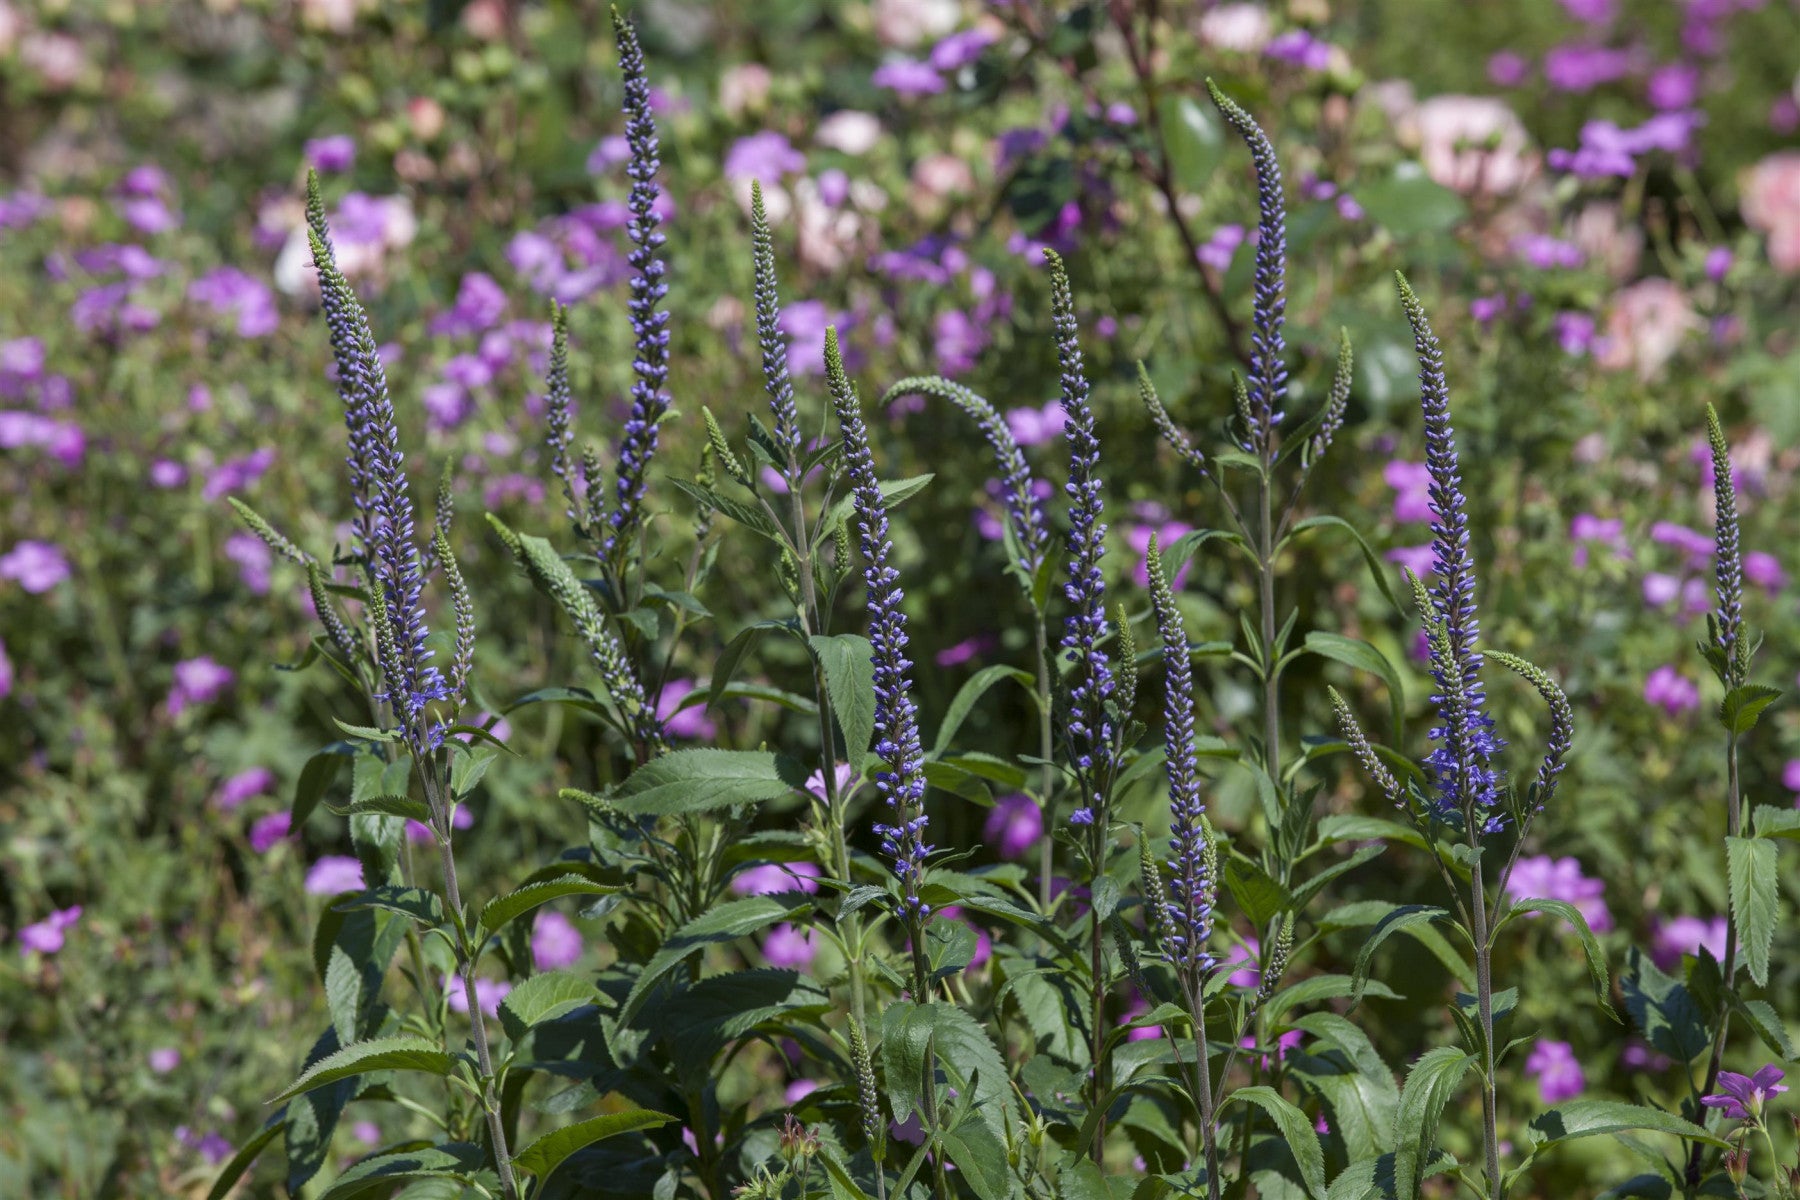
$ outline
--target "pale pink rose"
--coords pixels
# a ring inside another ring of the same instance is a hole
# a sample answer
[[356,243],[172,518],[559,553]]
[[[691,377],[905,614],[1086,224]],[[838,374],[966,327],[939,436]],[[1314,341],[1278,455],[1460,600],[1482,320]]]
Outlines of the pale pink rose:
[[1211,8],[1201,16],[1197,24],[1197,34],[1203,43],[1215,49],[1251,54],[1259,53],[1268,43],[1272,35],[1272,20],[1268,11],[1262,5],[1249,3],[1233,3]]
[[1635,277],[1643,246],[1643,234],[1636,224],[1621,220],[1620,206],[1612,202],[1597,202],[1583,206],[1568,228],[1568,239],[1580,250],[1588,261],[1602,267],[1612,279],[1622,282]]
[[474,0],[463,9],[461,20],[465,29],[478,40],[491,42],[500,40],[505,34],[507,21],[506,6],[499,0]]
[[824,273],[834,273],[842,269],[857,253],[863,240],[866,222],[862,215],[847,207],[830,205],[822,198],[820,185],[811,179],[803,178],[795,182],[792,195],[796,248],[802,262]]
[[1800,152],[1783,152],[1764,158],[1746,174],[1741,187],[1741,209],[1744,219],[1750,226],[1767,235],[1770,261],[1783,273],[1800,273]]
[[960,6],[957,0],[874,0],[872,7],[875,34],[884,45],[907,49],[927,40],[940,38],[954,30],[960,18]]
[[16,9],[4,0],[0,0],[0,58],[10,54],[15,46],[22,31],[23,22]]
[[1442,95],[1425,100],[1408,114],[1402,132],[1417,142],[1426,173],[1439,184],[1467,194],[1501,194],[1515,192],[1538,173],[1540,161],[1518,116],[1499,98],[1462,95]]
[[1597,361],[1606,370],[1634,369],[1639,379],[1647,382],[1657,377],[1690,332],[1702,325],[1680,286],[1665,278],[1646,278],[1617,292],[1607,317],[1605,337],[1598,350]]
[[772,80],[770,71],[759,63],[747,63],[725,69],[719,80],[719,106],[730,118],[737,119],[750,112],[760,110],[766,103]]
[[348,32],[354,25],[359,5],[358,0],[300,0],[299,6],[303,21],[306,25],[339,33]]
[[80,40],[67,34],[38,32],[27,35],[20,44],[20,56],[24,63],[38,74],[46,87],[53,91],[64,91],[76,84],[89,67],[88,58]]
[[852,110],[841,110],[825,118],[820,124],[814,136],[815,144],[849,155],[860,156],[873,148],[883,134],[882,126],[876,117],[868,113]]
[[927,154],[917,162],[912,173],[912,181],[915,188],[933,198],[967,194],[975,189],[975,181],[969,165],[959,157],[943,153]]

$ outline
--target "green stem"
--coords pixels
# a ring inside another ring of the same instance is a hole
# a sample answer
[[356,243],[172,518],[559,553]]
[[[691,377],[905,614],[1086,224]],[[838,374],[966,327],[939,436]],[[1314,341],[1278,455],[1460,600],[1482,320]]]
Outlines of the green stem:
[[[1735,910],[1728,904],[1725,952],[1721,967],[1726,997],[1721,998],[1705,1081],[1698,1093],[1703,1096],[1712,1092],[1720,1072],[1729,1030],[1731,1010],[1728,997],[1734,982],[1738,945],[1738,933]],[[1727,838],[1738,837],[1741,831],[1742,811],[1739,777],[1738,737],[1730,732],[1727,743]],[[1696,1142],[1690,1153],[1686,1177],[1689,1190],[1697,1189],[1705,1154],[1703,1145]]]
[[[1473,936],[1475,941],[1478,1009],[1483,1041],[1483,1136],[1487,1178],[1487,1193],[1491,1200],[1500,1200],[1502,1194],[1498,1158],[1497,1101],[1492,995],[1491,954],[1482,868],[1478,858],[1473,861],[1472,880],[1472,900]],[[1479,842],[1475,822],[1470,821],[1470,848],[1479,849]]]
[[1055,771],[1051,760],[1054,750],[1052,687],[1049,670],[1047,621],[1044,612],[1038,609],[1035,628],[1037,697],[1039,712],[1039,755],[1043,762],[1041,770],[1041,790],[1042,820],[1038,846],[1039,898],[1041,909],[1047,913],[1050,907],[1053,864],[1053,840],[1051,836],[1052,801],[1055,784]]

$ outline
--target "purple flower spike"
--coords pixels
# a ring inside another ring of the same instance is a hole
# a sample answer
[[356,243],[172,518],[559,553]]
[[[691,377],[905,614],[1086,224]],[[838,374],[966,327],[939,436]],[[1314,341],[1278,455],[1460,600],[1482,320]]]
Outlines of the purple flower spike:
[[1728,1071],[1720,1071],[1717,1082],[1722,1092],[1702,1096],[1702,1105],[1722,1109],[1726,1118],[1742,1120],[1759,1120],[1767,1100],[1788,1090],[1787,1086],[1779,1082],[1786,1074],[1778,1065],[1771,1063],[1761,1068],[1752,1077]]
[[1403,277],[1399,277],[1402,305],[1413,330],[1419,363],[1432,512],[1434,584],[1430,592],[1431,617],[1439,624],[1443,636],[1432,640],[1431,671],[1439,690],[1433,698],[1442,722],[1430,732],[1438,747],[1425,759],[1436,783],[1436,807],[1441,817],[1458,814],[1492,832],[1504,819],[1492,811],[1498,802],[1498,774],[1491,764],[1505,744],[1494,734],[1478,673],[1483,659],[1479,651],[1474,562],[1469,549],[1470,536],[1441,353],[1421,302]]
[[641,521],[649,467],[659,445],[659,424],[671,400],[662,390],[668,374],[669,313],[659,306],[667,293],[666,268],[659,253],[665,239],[657,227],[662,219],[657,208],[659,189],[654,177],[660,168],[659,149],[643,55],[633,26],[615,10],[613,18],[625,91],[626,135],[632,152],[627,172],[632,181],[628,205],[632,217],[627,228],[632,247],[629,311],[636,344],[631,408],[619,449],[614,508],[603,543],[603,556],[611,559],[634,541]]
[[877,774],[876,787],[889,809],[890,822],[874,826],[902,888],[901,915],[911,926],[916,945],[930,908],[918,896],[927,857],[933,848],[924,839],[927,821],[923,808],[925,791],[924,760],[915,705],[910,695],[910,661],[905,654],[908,638],[898,572],[890,563],[893,556],[885,500],[881,492],[858,399],[844,369],[835,327],[826,329],[825,350],[828,384],[843,434],[845,463],[854,499],[862,552],[868,564],[864,572],[873,656],[875,704],[874,751],[888,766]]
[[1070,477],[1065,489],[1070,498],[1069,579],[1063,591],[1074,612],[1066,619],[1061,645],[1075,660],[1076,681],[1071,688],[1067,733],[1074,764],[1089,799],[1070,819],[1076,824],[1092,825],[1104,814],[1107,797],[1102,777],[1109,762],[1114,730],[1105,708],[1115,686],[1111,663],[1103,643],[1111,629],[1106,614],[1105,585],[1101,567],[1106,529],[1101,482],[1097,474],[1100,450],[1084,372],[1069,281],[1060,257],[1053,250],[1044,250],[1051,272],[1053,313],[1061,375],[1061,394],[1070,453]]
[[1250,426],[1244,449],[1270,459],[1275,431],[1282,420],[1288,380],[1284,357],[1286,217],[1280,166],[1268,137],[1250,114],[1223,94],[1209,78],[1206,86],[1225,119],[1242,137],[1251,151],[1258,188],[1259,220],[1255,259],[1252,353],[1249,383]]

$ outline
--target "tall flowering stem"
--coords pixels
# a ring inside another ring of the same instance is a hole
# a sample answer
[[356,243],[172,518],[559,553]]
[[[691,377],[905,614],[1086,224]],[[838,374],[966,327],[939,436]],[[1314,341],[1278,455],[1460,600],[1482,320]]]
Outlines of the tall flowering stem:
[[1207,89],[1226,121],[1239,133],[1251,151],[1257,182],[1259,214],[1252,330],[1253,350],[1248,388],[1250,417],[1244,449],[1261,457],[1266,467],[1273,459],[1276,430],[1283,419],[1287,385],[1284,336],[1285,308],[1286,215],[1281,170],[1272,144],[1253,116],[1225,95],[1209,78]]
[[668,289],[660,251],[665,239],[658,227],[661,218],[654,208],[658,197],[659,143],[650,103],[650,86],[634,26],[614,9],[613,20],[624,81],[624,107],[630,156],[626,171],[632,182],[628,202],[631,217],[627,229],[632,246],[628,259],[633,270],[628,307],[635,340],[633,399],[618,453],[615,501],[602,542],[602,555],[622,578],[623,560],[641,527],[649,467],[659,445],[659,424],[669,407],[669,398],[663,390],[668,375],[669,351],[668,312],[660,307]]
[[914,941],[916,999],[925,1000],[923,927],[930,908],[919,896],[926,859],[932,848],[926,841],[924,758],[910,679],[911,661],[905,656],[909,639],[898,572],[892,564],[893,551],[885,502],[879,484],[859,401],[845,371],[834,326],[827,329],[825,345],[828,384],[843,437],[844,459],[854,501],[861,550],[867,562],[864,573],[874,669],[875,715],[874,720],[875,752],[888,766],[877,775],[877,789],[889,809],[889,821],[875,827],[901,888],[900,915]]
[[[1708,615],[1709,642],[1701,647],[1728,693],[1720,714],[1726,729],[1726,838],[1741,836],[1743,807],[1740,778],[1739,744],[1741,736],[1739,705],[1753,689],[1747,688],[1752,642],[1742,620],[1743,574],[1737,501],[1729,448],[1715,409],[1707,405],[1707,420],[1715,501],[1715,547],[1714,568],[1717,609]],[[1730,1026],[1731,1007],[1728,999],[1722,1001],[1714,1014],[1715,1025],[1705,1081],[1697,1095],[1710,1093],[1719,1077]],[[1727,990],[1735,984],[1740,945],[1737,905],[1728,905],[1725,947],[1720,966]],[[1697,1143],[1690,1152],[1687,1175],[1690,1187],[1699,1185],[1705,1148]]]
[[383,695],[416,758],[435,748],[442,735],[430,723],[426,706],[450,694],[425,642],[429,634],[422,603],[424,567],[415,532],[415,512],[384,368],[363,308],[332,256],[315,174],[310,176],[308,210],[319,222],[308,231],[331,341],[339,372],[338,384],[349,435],[348,463],[361,550],[371,589],[382,589],[386,619],[391,625],[391,652],[380,655],[378,665],[385,689]]
[[[1071,658],[1075,681],[1069,690],[1066,738],[1080,797],[1070,823],[1088,828],[1088,863],[1093,880],[1103,874],[1110,837],[1110,803],[1116,757],[1115,730],[1108,706],[1116,687],[1105,639],[1110,631],[1101,563],[1106,530],[1102,486],[1098,473],[1100,451],[1079,342],[1072,293],[1064,264],[1054,250],[1044,249],[1051,273],[1051,302],[1070,457],[1069,479],[1064,489],[1069,497],[1068,578],[1063,594],[1072,611],[1065,620],[1061,647]],[[1092,921],[1090,1046],[1095,1103],[1106,1094],[1103,1029],[1106,989],[1102,924]],[[1097,1124],[1090,1154],[1097,1164],[1102,1161],[1105,1129],[1103,1120]]]
[[1163,897],[1146,896],[1150,903],[1161,902],[1158,924],[1180,979],[1194,1026],[1195,1094],[1210,1197],[1220,1196],[1220,1168],[1204,1012],[1205,981],[1216,964],[1208,950],[1217,898],[1215,855],[1208,833],[1196,754],[1193,680],[1188,637],[1168,581],[1155,536],[1148,547],[1147,566],[1153,609],[1162,640],[1165,671],[1164,705],[1166,769],[1169,782],[1173,857]]
[[[335,260],[316,175],[309,175],[307,207],[309,234],[349,432],[349,477],[357,513],[356,528],[365,576],[372,655],[383,689],[372,698],[390,709],[419,778],[439,855],[446,911],[464,912],[453,846],[454,791],[442,731],[427,707],[440,701],[454,711],[466,696],[476,642],[473,605],[447,537],[452,510],[447,477],[440,498],[433,557],[444,572],[454,613],[455,647],[449,680],[430,661],[422,599],[426,558],[416,540],[414,508],[385,373],[365,312]],[[474,973],[479,947],[459,923],[452,946],[468,1010],[478,1072],[475,1094],[486,1124],[503,1197],[518,1199],[502,1106]],[[310,588],[333,642],[348,656],[359,645],[331,605],[322,567],[308,561]]]
[[1068,576],[1063,593],[1072,611],[1065,621],[1061,646],[1072,658],[1077,680],[1070,689],[1067,731],[1074,768],[1083,788],[1082,803],[1071,818],[1074,824],[1098,827],[1104,836],[1114,729],[1106,708],[1115,686],[1109,655],[1103,644],[1109,632],[1102,562],[1106,529],[1102,485],[1098,472],[1100,450],[1078,338],[1072,294],[1063,261],[1052,249],[1043,251],[1050,265],[1053,317],[1071,469],[1065,491],[1069,497]]
[[1466,820],[1473,838],[1499,828],[1504,820],[1495,810],[1498,800],[1498,775],[1491,764],[1505,744],[1494,735],[1479,674],[1482,658],[1478,648],[1479,623],[1475,600],[1476,575],[1470,547],[1470,534],[1441,351],[1421,302],[1402,275],[1397,277],[1403,309],[1412,328],[1418,358],[1433,525],[1433,607],[1445,634],[1445,652],[1433,651],[1430,667],[1440,692],[1432,699],[1440,708],[1441,724],[1431,732],[1437,747],[1426,760],[1433,772],[1439,814]]
[[[1433,513],[1433,569],[1437,581],[1428,596],[1416,579],[1426,625],[1440,724],[1430,733],[1437,746],[1426,759],[1435,780],[1439,816],[1460,815],[1470,851],[1478,851],[1483,834],[1499,829],[1504,822],[1497,812],[1498,774],[1489,764],[1504,744],[1493,734],[1480,681],[1474,566],[1442,356],[1422,304],[1403,276],[1396,275],[1402,306],[1413,332],[1417,354]],[[1475,950],[1478,1012],[1483,1034],[1483,1121],[1487,1187],[1491,1200],[1502,1200],[1502,1181],[1499,1173],[1491,947],[1483,865],[1472,857],[1470,917]]]

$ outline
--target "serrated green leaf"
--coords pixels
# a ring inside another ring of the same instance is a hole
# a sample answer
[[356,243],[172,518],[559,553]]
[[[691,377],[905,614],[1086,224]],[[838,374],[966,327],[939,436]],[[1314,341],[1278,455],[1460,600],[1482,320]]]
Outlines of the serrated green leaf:
[[306,1070],[269,1103],[278,1103],[290,1097],[347,1077],[380,1070],[407,1070],[439,1075],[450,1074],[454,1060],[437,1045],[417,1037],[397,1036],[354,1043],[323,1059]]
[[620,1009],[617,1022],[623,1027],[637,1014],[656,982],[689,956],[709,946],[728,943],[782,921],[791,921],[812,910],[810,902],[795,902],[796,896],[757,895],[723,903],[689,922],[667,938],[645,966]]
[[843,736],[850,763],[860,772],[869,758],[875,715],[873,649],[867,637],[853,634],[815,635],[808,640],[825,678],[827,693],[835,719]]
[[1776,846],[1771,841],[1760,838],[1727,837],[1726,842],[1730,901],[1744,953],[1745,964],[1753,980],[1759,985],[1767,985],[1770,955],[1779,914]]
[[1352,1004],[1360,1003],[1375,950],[1395,933],[1408,932],[1448,918],[1450,914],[1442,908],[1419,905],[1405,905],[1394,908],[1381,918],[1360,948],[1353,972],[1354,987],[1352,995]]
[[1632,1132],[1659,1132],[1720,1147],[1727,1144],[1700,1127],[1671,1113],[1623,1102],[1602,1100],[1575,1100],[1539,1115],[1530,1121],[1529,1127],[1539,1144],[1545,1146],[1591,1136]]
[[471,1143],[446,1143],[439,1145],[378,1153],[353,1165],[337,1178],[319,1200],[359,1200],[366,1196],[391,1194],[396,1181],[443,1178],[469,1182],[486,1167],[487,1155],[481,1147]]
[[1721,725],[1730,733],[1741,735],[1755,728],[1762,712],[1782,694],[1779,689],[1757,684],[1745,684],[1729,691],[1721,701],[1717,714]]
[[939,1140],[947,1156],[980,1200],[1008,1200],[1018,1194],[1014,1187],[1005,1144],[990,1126],[972,1113],[954,1128],[940,1134]]
[[804,787],[806,773],[800,765],[785,757],[767,752],[699,748],[671,752],[644,764],[631,774],[611,800],[618,810],[633,815],[672,815],[701,812],[737,804],[749,804],[780,798]]
[[1395,1121],[1396,1147],[1394,1161],[1396,1200],[1416,1200],[1424,1164],[1429,1160],[1437,1140],[1437,1130],[1444,1110],[1464,1075],[1475,1061],[1472,1055],[1452,1047],[1436,1047],[1423,1054],[1409,1070],[1400,1098]]
[[[890,513],[893,509],[925,488],[936,476],[928,473],[899,480],[879,480],[878,487]],[[817,542],[822,544],[854,511],[855,499],[853,495],[845,495],[834,504],[818,527]]]
[[1763,805],[1752,809],[1752,827],[1756,837],[1775,838],[1800,841],[1800,808],[1782,807]]
[[1325,1200],[1324,1155],[1313,1122],[1302,1112],[1270,1087],[1257,1085],[1235,1089],[1228,1093],[1219,1110],[1221,1114],[1233,1103],[1248,1103],[1258,1106],[1273,1119],[1296,1163],[1306,1192],[1316,1200]]
[[1577,907],[1564,901],[1539,898],[1530,898],[1514,902],[1507,914],[1499,923],[1501,927],[1514,916],[1537,912],[1560,916],[1578,935],[1589,970],[1591,982],[1600,1006],[1610,1016],[1617,1018],[1610,1001],[1610,978],[1603,952],[1585,917]]
[[1773,1006],[1764,1001],[1737,999],[1734,1006],[1768,1048],[1782,1061],[1792,1061],[1795,1057],[1795,1048],[1784,1022]]
[[514,987],[500,1003],[499,1017],[508,1036],[517,1043],[534,1026],[582,1006],[599,1001],[599,992],[590,981],[566,972],[552,971],[535,975]]
[[576,874],[569,874],[560,877],[528,884],[514,891],[490,900],[482,909],[479,920],[482,930],[489,936],[499,932],[509,922],[547,902],[570,895],[602,896],[615,894],[626,890],[622,886],[599,883]]
[[624,1112],[606,1114],[555,1130],[533,1141],[514,1156],[513,1165],[519,1170],[542,1178],[548,1175],[574,1152],[604,1139],[635,1131],[659,1127],[676,1119],[650,1110],[634,1109]]

